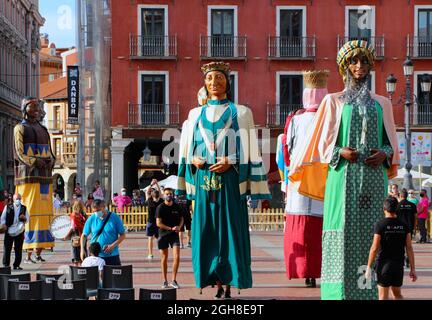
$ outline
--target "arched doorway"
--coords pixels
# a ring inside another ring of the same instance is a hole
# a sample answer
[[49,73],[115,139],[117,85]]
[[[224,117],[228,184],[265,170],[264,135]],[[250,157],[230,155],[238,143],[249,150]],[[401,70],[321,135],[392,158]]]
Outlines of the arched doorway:
[[53,177],[53,190],[54,192],[59,194],[61,199],[64,199],[65,195],[65,183],[63,177],[59,174],[55,174]]
[[86,189],[84,190],[88,193],[83,195],[84,199],[87,199],[88,194],[92,192],[93,190],[95,180],[94,175],[92,172],[87,178],[86,183]]
[[72,173],[74,174],[71,174],[68,180],[68,184],[67,182],[68,188],[68,199],[72,199],[72,194],[73,196],[74,189],[76,185],[76,173]]

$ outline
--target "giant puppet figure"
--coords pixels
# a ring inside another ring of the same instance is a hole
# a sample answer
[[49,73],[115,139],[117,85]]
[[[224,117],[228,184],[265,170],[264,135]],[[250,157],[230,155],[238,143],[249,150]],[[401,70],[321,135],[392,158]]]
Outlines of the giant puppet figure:
[[388,180],[396,175],[399,162],[399,152],[391,102],[386,98],[370,92],[368,85],[371,69],[374,65],[375,51],[365,40],[348,41],[339,51],[337,58],[340,73],[345,83],[345,91],[327,95],[322,102],[314,119],[305,147],[292,162],[289,178],[301,194],[324,201],[322,248],[321,299],[377,299],[377,287],[374,281],[365,281],[364,274],[367,264],[369,248],[373,238],[373,226],[382,216],[382,205],[387,193]]
[[[316,278],[320,278],[321,268],[321,245],[322,225],[323,203],[300,194],[292,186],[292,181],[287,188],[285,214],[286,212],[286,223],[284,231],[284,252],[286,268],[286,274],[289,279],[296,278],[306,278],[306,286],[316,287]],[[303,146],[307,143],[307,137],[306,133],[311,125],[319,105],[327,93],[327,79],[330,71],[307,71],[303,72],[303,81],[305,88],[303,92],[303,108],[297,111],[294,116],[289,119],[288,127],[286,135],[286,144],[290,158],[294,158],[301,151]]]
[[[245,106],[237,105],[230,101],[229,64],[221,62],[212,62],[201,67],[208,99],[204,99],[205,104],[191,110],[184,125],[180,145],[180,161],[178,179],[178,194],[187,194],[188,199],[195,200],[194,213],[192,224],[192,261],[196,286],[201,289],[210,285],[218,285],[216,298],[230,298],[230,290],[231,286],[243,289],[252,287],[251,258],[248,213],[246,196],[250,195],[252,199],[269,199],[270,195],[267,182],[267,177],[258,148],[258,142],[251,110]],[[222,285],[226,285],[225,292]]]
[[52,152],[49,133],[46,128],[39,123],[41,119],[41,112],[38,99],[29,97],[23,99],[21,105],[23,116],[22,122],[16,125],[14,129],[15,184],[16,186],[16,193],[22,194],[22,202],[28,208],[29,216],[30,217],[25,230],[25,238],[23,248],[28,250],[27,262],[31,260],[32,249],[36,249],[36,259],[40,261],[44,261],[41,255],[42,249],[54,247],[54,239],[50,231],[50,219],[53,213],[52,192],[53,194],[52,179],[52,169],[55,162],[55,158]]

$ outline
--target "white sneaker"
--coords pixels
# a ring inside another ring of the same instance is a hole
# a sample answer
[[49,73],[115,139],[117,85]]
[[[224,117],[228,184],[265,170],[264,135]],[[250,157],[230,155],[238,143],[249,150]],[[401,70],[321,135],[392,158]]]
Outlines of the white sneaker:
[[147,257],[147,259],[151,260],[152,259],[155,257],[151,254],[150,253]]

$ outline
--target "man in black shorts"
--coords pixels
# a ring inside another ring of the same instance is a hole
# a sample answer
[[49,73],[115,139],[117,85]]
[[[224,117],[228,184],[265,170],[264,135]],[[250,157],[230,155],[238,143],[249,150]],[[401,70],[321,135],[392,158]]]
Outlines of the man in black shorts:
[[146,201],[145,203],[148,207],[148,219],[146,229],[146,234],[148,238],[148,254],[147,259],[153,259],[153,238],[158,239],[158,228],[156,224],[156,208],[164,201],[160,197],[160,188],[156,179],[153,179],[150,186],[147,190],[146,195]]
[[182,206],[183,212],[184,223],[179,233],[180,244],[180,248],[182,249],[184,248],[183,241],[183,234],[186,230],[187,243],[186,247],[190,248],[191,246],[191,217],[192,205],[192,201],[185,198],[185,196],[183,196],[178,199],[178,204]]
[[180,243],[178,234],[183,224],[183,215],[181,206],[174,202],[173,194],[173,190],[169,188],[165,188],[163,192],[164,196],[164,202],[156,208],[156,219],[159,230],[158,248],[159,248],[161,255],[161,265],[164,282],[161,288],[168,288],[167,273],[168,249],[170,246],[173,250],[173,257],[172,280],[170,286],[174,288],[179,288],[176,278],[180,259]]
[[406,250],[411,268],[410,275],[413,282],[417,279],[415,268],[414,255],[409,227],[398,219],[396,213],[398,205],[398,200],[390,195],[384,202],[383,208],[385,214],[385,218],[377,223],[375,227],[373,243],[370,250],[369,258],[365,277],[370,280],[372,265],[377,255],[376,270],[379,298],[381,300],[389,300],[389,290],[390,288],[395,299],[403,299],[401,292],[401,287],[403,283],[404,269],[404,255]]

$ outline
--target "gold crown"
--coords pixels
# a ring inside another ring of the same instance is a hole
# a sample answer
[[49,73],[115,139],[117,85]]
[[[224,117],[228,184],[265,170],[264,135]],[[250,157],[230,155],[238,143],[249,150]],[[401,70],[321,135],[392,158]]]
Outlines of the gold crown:
[[304,84],[305,88],[310,88],[314,89],[321,88],[327,88],[327,79],[331,71],[327,70],[314,70],[312,71],[303,71],[303,76]]
[[221,62],[211,62],[207,64],[206,64],[201,67],[201,71],[205,74],[204,75],[212,71],[220,71],[229,74],[230,70],[230,65],[229,63]]

